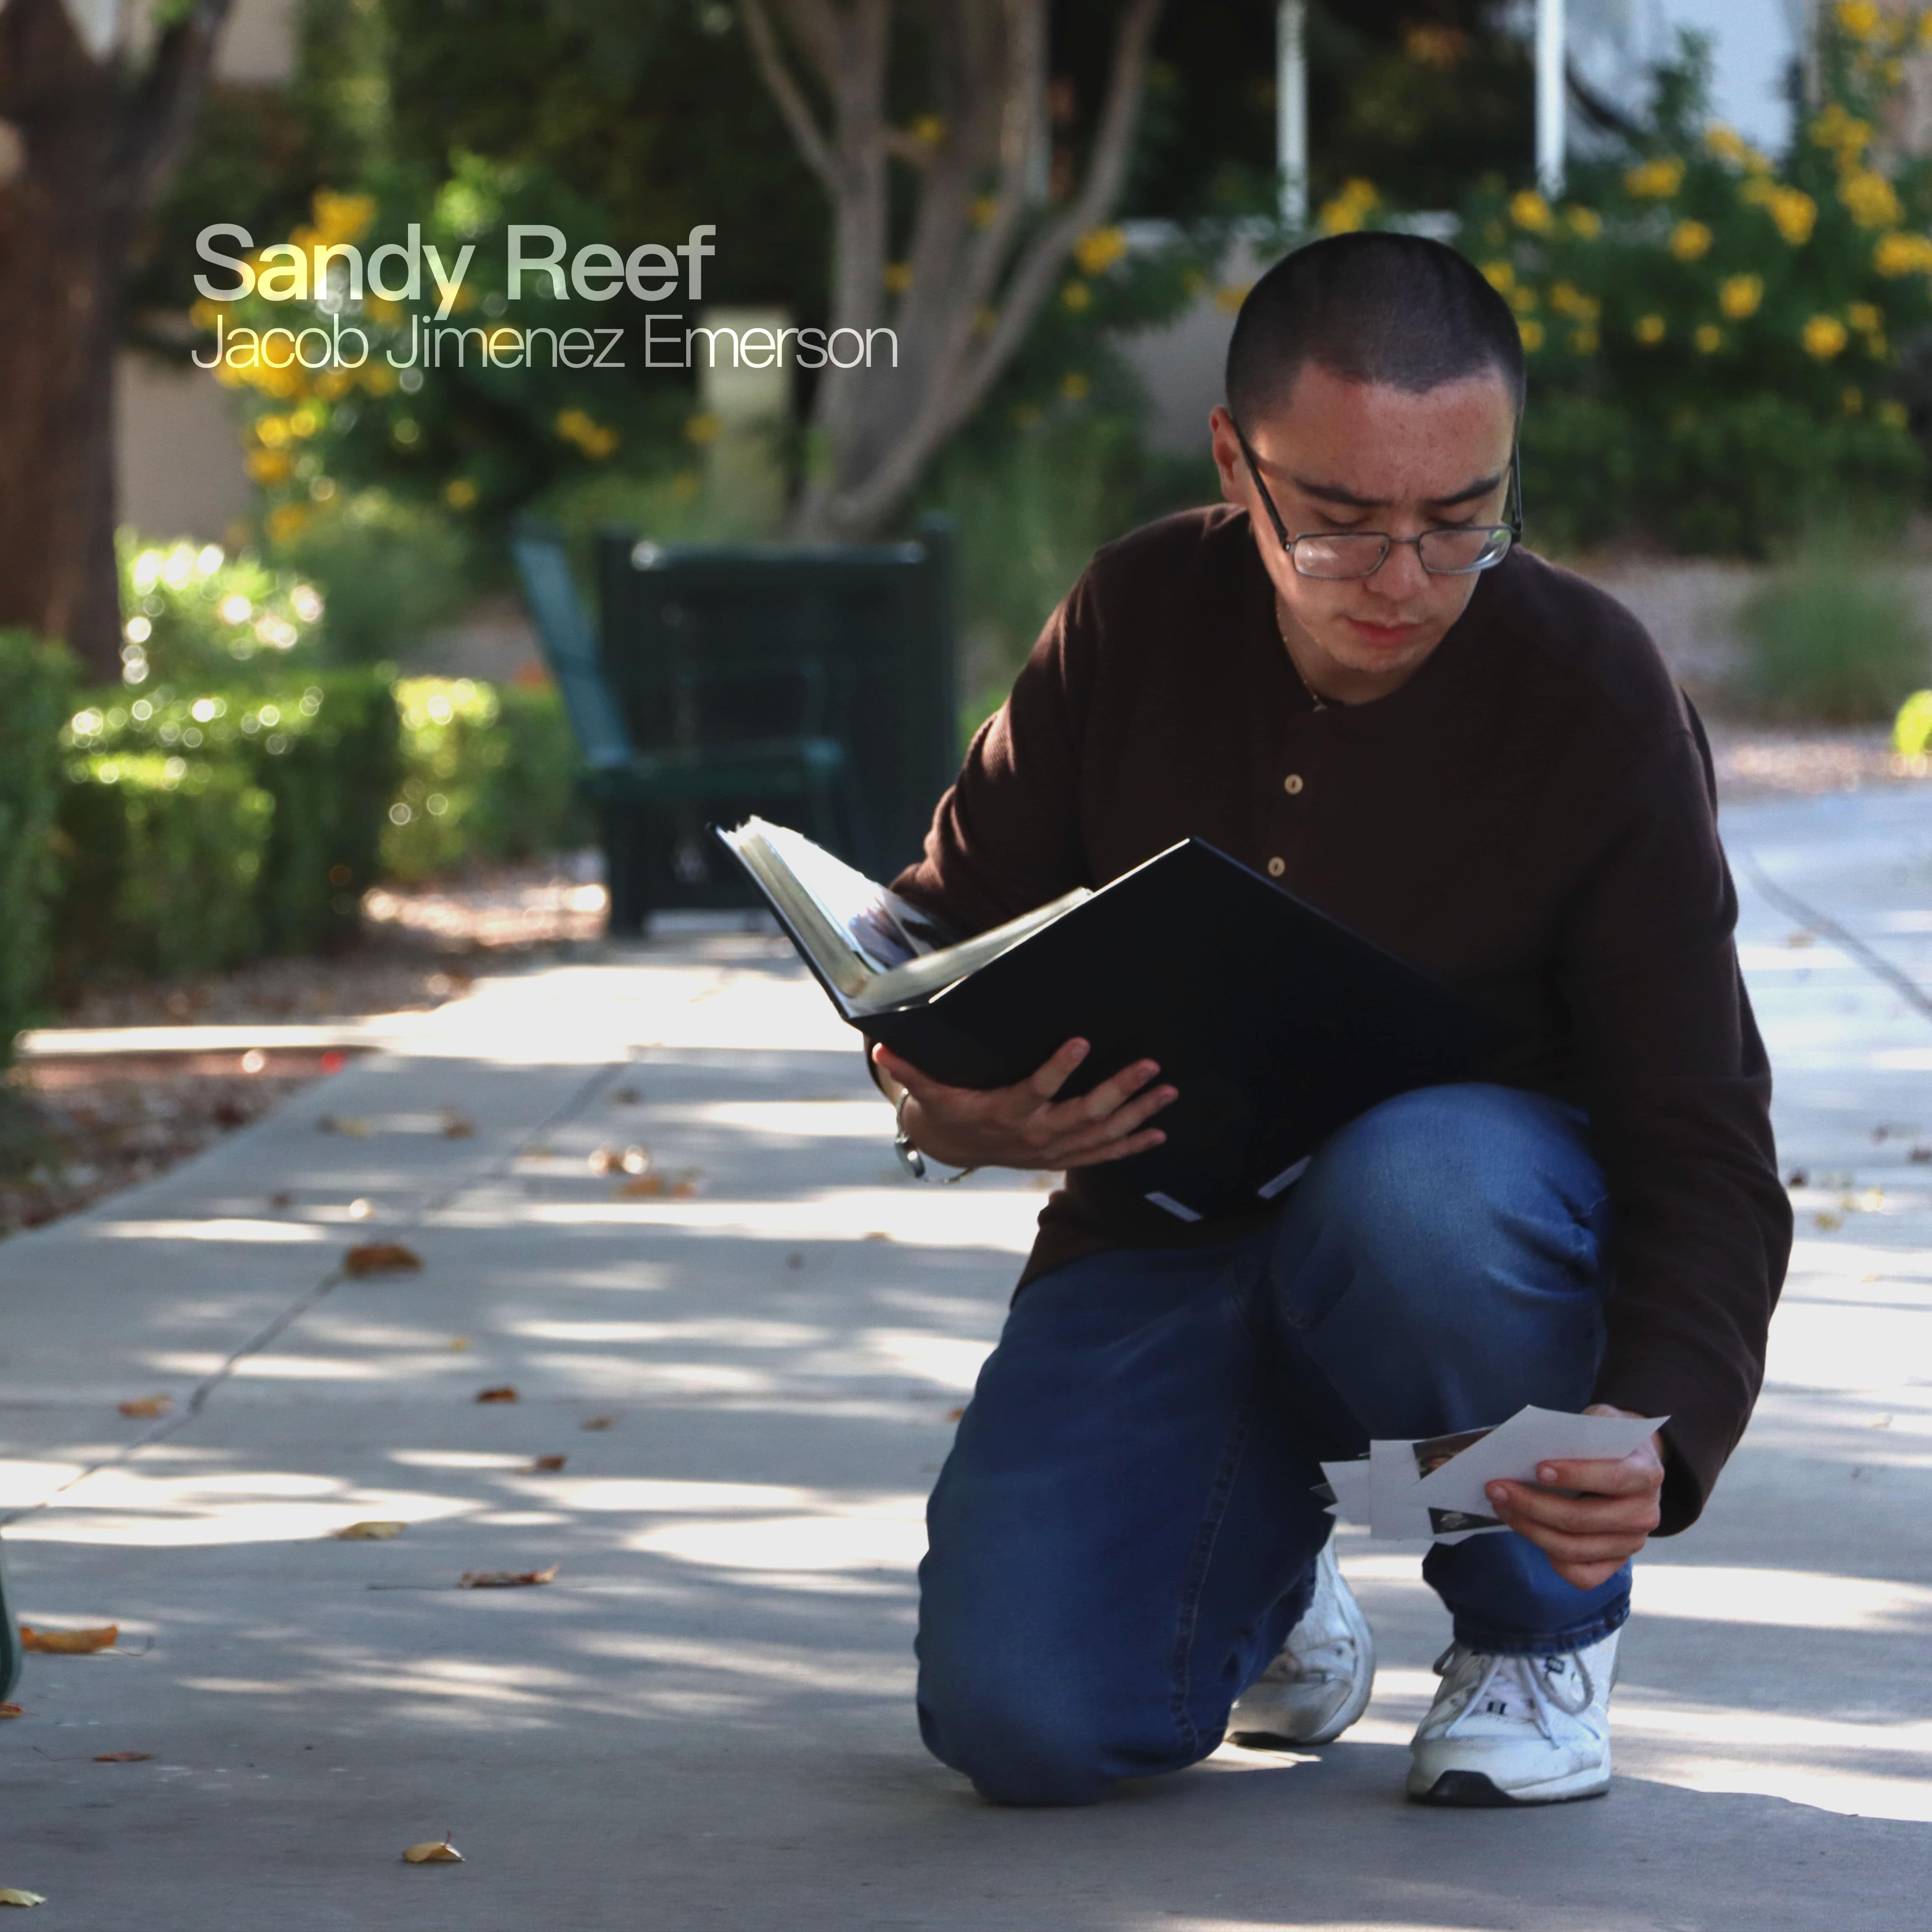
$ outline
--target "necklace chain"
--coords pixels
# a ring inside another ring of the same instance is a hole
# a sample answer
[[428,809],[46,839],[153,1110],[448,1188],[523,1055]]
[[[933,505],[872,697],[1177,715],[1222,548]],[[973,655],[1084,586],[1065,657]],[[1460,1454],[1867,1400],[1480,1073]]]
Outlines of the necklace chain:
[[1289,644],[1282,619],[1281,602],[1278,595],[1273,602],[1278,635],[1296,678],[1310,700],[1313,710],[1317,712],[1324,712],[1328,707],[1328,702],[1313,688],[1302,670]]

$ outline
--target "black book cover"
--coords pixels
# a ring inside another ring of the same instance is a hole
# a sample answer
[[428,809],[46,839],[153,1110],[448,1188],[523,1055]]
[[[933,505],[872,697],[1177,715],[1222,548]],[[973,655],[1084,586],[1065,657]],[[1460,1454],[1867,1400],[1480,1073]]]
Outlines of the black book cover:
[[1470,1078],[1508,1041],[1508,1029],[1462,998],[1201,840],[1172,846],[940,994],[850,1022],[938,1081],[980,1089],[1010,1084],[1030,1074],[1070,1037],[1088,1039],[1093,1051],[1063,1092],[1083,1093],[1137,1058],[1154,1058],[1179,1096],[1157,1117],[1166,1144],[1106,1169],[1110,1181],[1186,1220],[1259,1206],[1336,1127],[1400,1091]]

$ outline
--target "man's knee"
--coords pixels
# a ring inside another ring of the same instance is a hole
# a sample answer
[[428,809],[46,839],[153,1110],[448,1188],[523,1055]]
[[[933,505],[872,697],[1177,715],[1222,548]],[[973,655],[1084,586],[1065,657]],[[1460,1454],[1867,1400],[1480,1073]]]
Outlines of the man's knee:
[[928,1665],[922,1669],[918,1708],[921,1735],[928,1750],[944,1763],[967,1776],[989,1802],[1016,1806],[1070,1806],[1090,1804],[1104,1797],[1116,1778],[1106,1768],[1099,1726],[1060,1686],[1043,1682],[1034,1685],[1004,1672],[975,1681],[957,1670],[935,1670]]
[[1324,1277],[1332,1290],[1376,1298],[1391,1318],[1426,1326],[1461,1327],[1487,1296],[1532,1282],[1539,1289],[1593,1287],[1600,1258],[1597,1216],[1604,1190],[1574,1117],[1550,1100],[1495,1086],[1472,1084],[1418,1090],[1383,1103],[1338,1131],[1313,1160],[1283,1225],[1283,1241],[1300,1251],[1284,1256],[1291,1276],[1314,1261],[1306,1291],[1316,1299],[1300,1315],[1318,1318]]

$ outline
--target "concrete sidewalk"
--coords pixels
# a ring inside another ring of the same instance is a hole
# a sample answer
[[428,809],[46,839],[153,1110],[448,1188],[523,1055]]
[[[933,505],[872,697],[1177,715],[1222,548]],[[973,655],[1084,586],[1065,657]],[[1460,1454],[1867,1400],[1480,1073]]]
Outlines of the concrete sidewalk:
[[[1620,1783],[1606,1803],[1527,1814],[1438,1814],[1403,1804],[1400,1778],[1446,1622],[1407,1553],[1346,1540],[1343,1561],[1376,1623],[1383,1666],[1370,1715],[1336,1746],[1286,1757],[1226,1749],[1200,1769],[1075,1814],[994,1811],[924,1756],[911,1725],[910,1645],[922,1500],[1004,1306],[1041,1195],[1022,1177],[921,1190],[902,1180],[852,1040],[776,941],[688,939],[608,964],[494,980],[187,1168],[0,1248],[0,1512],[18,1606],[35,1624],[121,1623],[118,1653],[28,1659],[22,1719],[0,1726],[0,1883],[47,1894],[42,1924],[175,1932],[603,1927],[1084,1928],[1895,1928],[1918,1922],[1932,1867],[1932,1166],[1910,1159],[1932,1136],[1932,1019],[1872,962],[1932,986],[1932,815],[1912,794],[1732,812],[1726,834],[1768,882],[1744,884],[1745,963],[1778,1065],[1786,1168],[1803,1168],[1798,1246],[1760,1415],[1703,1524],[1644,1565],[1616,1708]],[[586,1157],[635,1142],[696,1193],[625,1198]],[[340,1280],[342,1251],[370,1238],[409,1243],[422,1273]],[[462,1573],[555,1565],[548,1587],[468,1592]],[[448,1831],[466,1864],[406,1868],[401,1849]],[[179,1406],[161,1423],[124,1420],[118,1402],[166,1390]],[[332,1532],[370,1518],[410,1525],[392,1542],[340,1542]],[[437,1132],[445,1108],[474,1124],[466,1139]]]

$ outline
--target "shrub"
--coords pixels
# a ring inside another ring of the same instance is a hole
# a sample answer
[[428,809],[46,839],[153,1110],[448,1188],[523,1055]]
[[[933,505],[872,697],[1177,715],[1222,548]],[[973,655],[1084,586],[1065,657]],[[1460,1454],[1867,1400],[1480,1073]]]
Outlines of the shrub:
[[259,892],[276,806],[238,763],[157,752],[79,753],[70,759],[59,828],[63,884],[58,910],[58,980],[68,987],[84,983],[109,963],[143,974],[171,976],[229,968],[259,950],[261,933]]
[[1892,719],[1904,698],[1925,681],[1930,663],[1928,635],[1909,588],[1850,541],[1821,535],[1743,603],[1736,620],[1748,653],[1738,694],[1748,704],[1767,716],[1851,723]]
[[56,884],[50,840],[62,784],[58,733],[70,710],[73,666],[64,652],[19,630],[0,631],[0,1067],[10,1060],[15,1036],[36,1011],[49,965],[50,904]]
[[394,688],[402,734],[402,779],[382,831],[382,862],[387,877],[416,880],[445,873],[476,861],[529,858],[589,839],[592,830],[575,790],[576,752],[560,697],[553,687],[494,686],[477,680],[417,678],[401,680]]
[[124,627],[124,680],[132,688],[182,680],[220,686],[284,680],[292,664],[311,660],[325,608],[316,587],[292,572],[277,572],[248,553],[230,557],[220,545],[188,541],[155,542],[124,529],[117,538]]
[[1932,747],[1932,688],[1915,691],[1901,706],[1894,724],[1894,747],[1901,756],[1923,758]]

